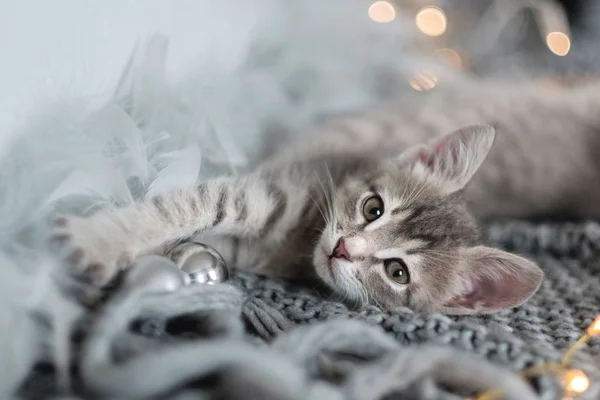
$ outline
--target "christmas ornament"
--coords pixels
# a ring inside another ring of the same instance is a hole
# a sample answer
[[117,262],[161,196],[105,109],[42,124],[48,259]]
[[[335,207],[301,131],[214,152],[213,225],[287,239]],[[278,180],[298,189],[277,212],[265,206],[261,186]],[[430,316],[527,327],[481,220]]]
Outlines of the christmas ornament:
[[209,246],[195,242],[188,242],[177,246],[170,251],[167,256],[178,265],[181,270],[186,276],[186,283],[203,283],[210,284],[221,283],[228,279],[229,274],[224,259],[216,250]]
[[185,284],[185,276],[174,262],[167,258],[156,255],[147,255],[137,258],[128,271],[123,285],[128,288],[143,288],[146,290],[154,292],[168,292],[177,290]]

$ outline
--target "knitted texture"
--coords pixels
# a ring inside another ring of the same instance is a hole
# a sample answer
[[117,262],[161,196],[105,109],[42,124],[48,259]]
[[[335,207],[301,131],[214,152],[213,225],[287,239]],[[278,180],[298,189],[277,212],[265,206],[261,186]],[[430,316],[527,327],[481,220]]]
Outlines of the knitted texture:
[[[535,259],[544,270],[546,278],[539,292],[522,307],[488,316],[452,317],[436,314],[419,315],[407,309],[383,311],[373,305],[355,309],[343,304],[325,299],[311,289],[298,287],[282,281],[236,271],[227,285],[197,285],[164,295],[130,294],[126,296],[116,294],[96,312],[90,314],[80,333],[84,339],[74,357],[79,372],[72,385],[76,395],[86,398],[91,394],[116,398],[299,399],[460,399],[491,388],[500,388],[508,399],[561,399],[563,395],[557,380],[549,377],[534,380],[527,384],[514,373],[533,364],[558,360],[600,312],[600,225],[594,222],[558,223],[502,222],[485,225],[484,235],[489,243]],[[595,339],[577,353],[573,364],[587,373],[592,384],[582,399],[600,399],[600,340]],[[23,396],[33,398],[57,390],[51,367],[40,365],[22,389]]]

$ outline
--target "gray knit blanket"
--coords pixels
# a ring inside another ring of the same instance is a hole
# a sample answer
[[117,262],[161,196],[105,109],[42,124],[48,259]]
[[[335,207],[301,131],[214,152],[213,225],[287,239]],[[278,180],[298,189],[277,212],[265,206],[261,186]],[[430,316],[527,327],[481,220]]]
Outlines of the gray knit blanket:
[[[506,399],[561,399],[563,395],[558,378],[546,377],[523,381],[515,373],[528,366],[558,360],[600,312],[600,224],[595,222],[567,223],[538,223],[512,221],[485,225],[484,235],[489,243],[535,259],[545,271],[546,278],[539,292],[526,304],[513,310],[482,317],[453,317],[437,314],[419,315],[405,308],[385,311],[371,305],[356,309],[323,297],[310,288],[297,287],[286,282],[235,271],[229,283],[217,285],[193,285],[165,295],[123,294],[115,293],[85,315],[73,337],[75,371],[69,378],[74,393],[69,398],[97,396],[124,399],[460,399],[494,388],[500,389]],[[38,364],[21,391],[24,398],[45,398],[60,394],[56,383],[68,378],[56,376],[50,362]],[[573,366],[586,372],[593,384],[581,399],[600,399],[600,340],[595,339],[577,353]]]

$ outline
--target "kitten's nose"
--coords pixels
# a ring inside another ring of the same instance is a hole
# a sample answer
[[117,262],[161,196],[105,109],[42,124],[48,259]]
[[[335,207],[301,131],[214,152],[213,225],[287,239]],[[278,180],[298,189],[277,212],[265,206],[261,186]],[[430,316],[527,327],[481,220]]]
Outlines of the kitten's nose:
[[344,240],[341,236],[340,238],[335,246],[333,251],[330,257],[337,258],[345,258],[346,260],[350,260],[350,255],[348,251],[345,246]]

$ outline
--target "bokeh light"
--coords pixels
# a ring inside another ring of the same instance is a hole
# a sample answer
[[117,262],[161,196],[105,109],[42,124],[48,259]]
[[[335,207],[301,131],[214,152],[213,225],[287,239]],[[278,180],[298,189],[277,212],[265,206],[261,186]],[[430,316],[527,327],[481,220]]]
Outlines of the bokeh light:
[[566,371],[563,378],[565,391],[570,395],[575,395],[584,393],[588,389],[590,385],[589,379],[585,373],[580,370],[573,369]]
[[586,334],[590,336],[595,336],[600,335],[600,314],[591,324],[587,329]]
[[453,68],[458,70],[462,69],[463,64],[460,55],[455,50],[448,48],[443,48],[435,51],[434,55]]
[[447,26],[447,19],[445,13],[439,7],[429,6],[421,9],[416,15],[415,20],[416,25],[420,31],[429,36],[441,36],[446,32]]
[[409,83],[412,88],[418,91],[427,91],[433,89],[436,85],[437,81],[437,77],[433,74],[428,72],[419,73],[409,80]]
[[549,49],[555,54],[559,56],[566,56],[569,52],[571,44],[569,37],[565,33],[556,31],[548,34],[546,38],[546,42]]
[[369,17],[374,21],[380,23],[388,23],[394,20],[396,15],[394,7],[389,2],[385,1],[376,1],[369,7],[368,12]]

